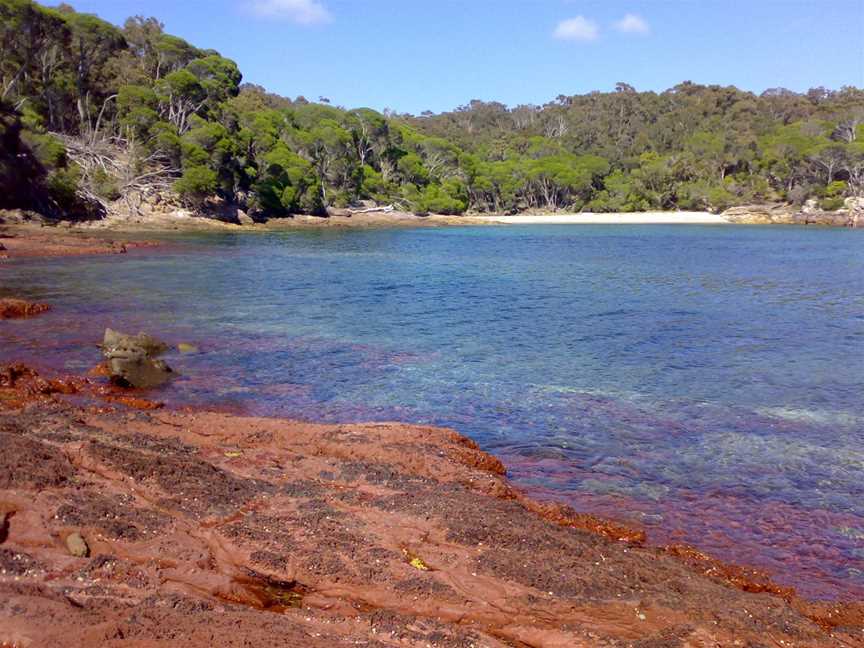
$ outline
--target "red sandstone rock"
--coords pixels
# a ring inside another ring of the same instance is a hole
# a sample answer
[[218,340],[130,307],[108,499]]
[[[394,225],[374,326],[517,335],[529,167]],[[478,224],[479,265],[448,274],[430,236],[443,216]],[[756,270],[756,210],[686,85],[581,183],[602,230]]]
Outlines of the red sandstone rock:
[[[535,504],[510,487],[494,459],[452,430],[401,424],[321,425],[208,413],[90,412],[54,403],[0,416],[0,510],[7,512],[7,539],[0,547],[0,645],[141,647],[184,646],[422,646],[723,646],[763,644],[813,646],[860,645],[864,621],[861,606],[803,604],[790,592],[751,586],[751,575],[691,551],[639,546],[641,536],[559,506]],[[72,532],[87,537],[91,558],[70,557],[63,541]],[[0,384],[24,385],[37,377],[20,367],[0,374]]]
[[52,227],[35,228],[31,227],[14,228],[14,237],[7,232],[0,233],[0,243],[3,247],[0,253],[11,259],[19,258],[72,256],[110,254],[123,254],[133,249],[157,246],[157,243],[148,241],[117,241],[75,233],[62,232]]
[[0,319],[7,319],[32,317],[50,310],[50,306],[46,304],[30,302],[25,300],[6,298],[0,300]]

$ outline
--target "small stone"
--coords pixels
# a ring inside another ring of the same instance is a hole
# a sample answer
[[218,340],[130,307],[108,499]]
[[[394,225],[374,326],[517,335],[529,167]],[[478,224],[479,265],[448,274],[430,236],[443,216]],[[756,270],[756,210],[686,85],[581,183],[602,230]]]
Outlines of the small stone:
[[186,343],[179,343],[177,346],[178,351],[181,353],[196,353],[200,350],[196,346]]
[[88,557],[90,550],[85,540],[79,533],[75,532],[66,537],[66,545],[71,555],[78,557]]

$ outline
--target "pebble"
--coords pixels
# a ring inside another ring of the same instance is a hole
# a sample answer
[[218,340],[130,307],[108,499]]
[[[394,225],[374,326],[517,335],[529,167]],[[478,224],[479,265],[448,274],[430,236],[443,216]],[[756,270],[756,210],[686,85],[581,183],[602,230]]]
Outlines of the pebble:
[[71,555],[78,557],[87,557],[89,554],[89,547],[83,537],[79,533],[75,532],[67,536],[66,541],[66,545]]

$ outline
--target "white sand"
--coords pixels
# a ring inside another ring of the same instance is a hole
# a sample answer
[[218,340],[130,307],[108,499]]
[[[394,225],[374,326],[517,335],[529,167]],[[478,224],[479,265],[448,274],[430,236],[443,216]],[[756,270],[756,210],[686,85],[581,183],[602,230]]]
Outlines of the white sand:
[[691,212],[681,211],[677,212],[605,213],[589,213],[567,214],[478,216],[477,219],[489,222],[512,224],[719,224],[730,224],[723,217],[706,212]]

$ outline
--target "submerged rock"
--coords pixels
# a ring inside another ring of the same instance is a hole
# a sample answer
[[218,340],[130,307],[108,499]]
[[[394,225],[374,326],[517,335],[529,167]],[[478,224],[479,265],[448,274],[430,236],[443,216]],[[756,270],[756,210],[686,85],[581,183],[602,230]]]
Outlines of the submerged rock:
[[143,333],[134,336],[121,333],[108,328],[105,332],[102,349],[107,362],[108,373],[112,382],[121,386],[141,388],[152,388],[162,385],[174,376],[174,371],[163,361],[155,358],[168,350],[168,346],[163,342]]
[[30,302],[25,300],[15,299],[0,299],[0,319],[25,318],[34,316],[50,310],[50,306],[46,304]]

